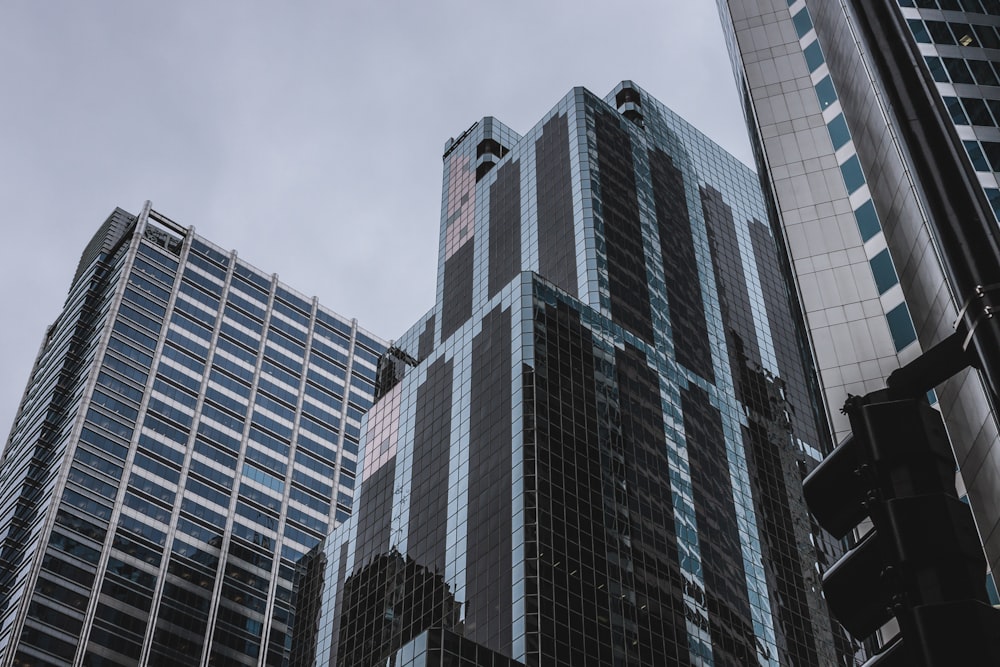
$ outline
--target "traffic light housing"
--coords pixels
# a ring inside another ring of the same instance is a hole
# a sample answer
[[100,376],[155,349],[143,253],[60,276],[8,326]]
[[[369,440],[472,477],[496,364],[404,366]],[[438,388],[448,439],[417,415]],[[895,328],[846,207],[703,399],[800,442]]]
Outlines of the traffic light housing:
[[941,415],[922,399],[893,399],[887,390],[849,399],[844,409],[851,421],[852,433],[804,480],[805,500],[818,523],[833,536],[841,539],[868,519],[874,527],[823,576],[823,589],[833,616],[857,639],[866,639],[894,616],[900,625],[900,638],[867,663],[867,667],[961,665],[1000,665],[1000,613],[989,606],[985,589],[986,562],[970,508],[957,497],[954,484],[955,464]]

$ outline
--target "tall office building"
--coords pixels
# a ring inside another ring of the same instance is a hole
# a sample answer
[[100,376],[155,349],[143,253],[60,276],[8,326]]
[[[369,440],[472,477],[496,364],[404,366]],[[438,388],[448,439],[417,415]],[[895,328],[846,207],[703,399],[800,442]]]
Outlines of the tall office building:
[[[840,436],[848,430],[847,417],[836,413],[848,393],[863,394],[882,387],[888,374],[951,334],[967,294],[958,294],[939,258],[938,230],[927,212],[926,187],[912,165],[913,150],[899,124],[908,110],[893,107],[872,53],[895,51],[885,44],[871,44],[850,3],[815,0],[718,1],[765,188],[809,331],[829,414]],[[939,94],[944,128],[954,139],[967,169],[1000,216],[1000,193],[996,174],[1000,168],[1000,4],[993,0],[900,0],[892,9],[909,29],[902,39],[920,54],[914,65]],[[939,386],[936,393],[950,432],[961,473],[993,571],[1000,565],[1000,503],[996,503],[1000,458],[997,418],[978,374],[964,372]]]
[[392,346],[380,362],[375,403],[364,419],[362,479],[353,515],[299,564],[291,664],[412,667],[446,665],[577,667],[585,665],[852,665],[851,648],[831,623],[819,591],[818,573],[834,550],[813,528],[801,496],[801,478],[830,445],[822,408],[755,174],[631,82],[623,82],[603,100],[582,88],[574,89],[524,137],[488,117],[445,146],[437,300],[435,307]]
[[354,490],[361,417],[373,398],[377,360],[386,345],[370,334],[150,209],[148,203],[138,217],[116,209],[85,249],[61,314],[46,333],[0,464],[0,663],[7,665],[279,665],[284,658],[294,563],[349,514]]

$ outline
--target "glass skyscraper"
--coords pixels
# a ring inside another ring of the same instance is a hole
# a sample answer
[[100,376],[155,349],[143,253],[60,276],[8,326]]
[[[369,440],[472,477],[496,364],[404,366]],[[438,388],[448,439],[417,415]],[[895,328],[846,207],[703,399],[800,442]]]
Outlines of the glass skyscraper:
[[839,550],[813,527],[801,497],[801,479],[830,446],[825,413],[756,174],[628,80],[602,100],[583,88],[574,89],[524,136],[486,117],[445,145],[437,304],[380,359],[375,403],[364,419],[360,487],[353,515],[298,564],[291,665],[423,667],[433,665],[576,667],[584,665],[853,665],[853,649],[829,617],[819,591],[819,575]]
[[[913,168],[912,150],[899,126],[908,110],[892,108],[872,53],[892,50],[886,44],[870,43],[850,3],[815,0],[718,1],[767,197],[806,322],[829,414],[839,436],[848,431],[847,417],[836,412],[849,393],[862,394],[883,387],[888,374],[951,334],[968,294],[958,294],[940,260],[936,224],[928,212],[926,185]],[[898,64],[918,71],[940,98],[945,130],[954,136],[967,170],[1000,216],[1000,4],[994,0],[901,0],[892,9],[909,30],[904,36],[917,60]],[[995,410],[977,373],[966,371],[940,385],[936,391],[960,468],[959,486],[967,492],[992,570],[1000,566],[1000,505],[997,501],[1000,441]]]
[[361,419],[373,399],[377,360],[387,347],[383,341],[157,213],[147,205],[138,216],[116,209],[84,251],[62,311],[45,336],[0,464],[0,663],[7,665],[281,665],[285,658],[295,562],[349,515],[355,488]]

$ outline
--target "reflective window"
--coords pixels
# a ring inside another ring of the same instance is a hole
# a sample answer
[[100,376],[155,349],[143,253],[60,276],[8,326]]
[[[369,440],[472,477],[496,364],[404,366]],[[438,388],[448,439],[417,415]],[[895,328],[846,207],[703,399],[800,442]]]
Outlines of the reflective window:
[[[141,448],[179,465],[183,463],[184,453],[176,449],[172,446],[168,444],[151,437],[147,434],[143,433],[140,437],[138,443]],[[147,426],[153,415],[148,415],[146,420]],[[161,421],[159,425],[164,426]]]
[[260,483],[278,492],[283,492],[284,488],[284,480],[280,480],[272,475],[252,465],[245,463],[243,467],[243,475],[248,478]]
[[993,209],[994,213],[998,220],[1000,220],[1000,189],[992,188],[986,188],[985,191],[988,198]]
[[193,251],[200,253],[224,266],[228,265],[228,257],[214,248],[208,245],[199,239],[197,238],[193,238],[191,247]]
[[119,320],[114,325],[113,330],[129,341],[151,350],[155,349],[156,343],[156,339],[144,333],[139,329],[126,323],[125,321]]
[[979,42],[971,26],[966,23],[952,22],[950,26],[958,43],[963,46],[979,46]]
[[81,433],[80,440],[97,448],[119,459],[125,459],[128,452],[128,447],[122,445],[105,436],[98,433],[88,428],[84,428]]
[[78,447],[74,456],[74,461],[93,468],[116,479],[120,478],[123,471],[122,467],[92,452],[88,449],[84,447]]
[[290,503],[287,510],[287,515],[288,519],[296,522],[301,525],[325,535],[328,530],[328,524],[325,519],[321,519],[296,508]]
[[301,312],[287,305],[281,301],[275,300],[273,304],[273,307],[276,312],[280,313],[289,319],[305,328],[308,328],[309,319],[308,315]]
[[968,120],[958,98],[946,96],[943,99],[953,121],[957,125],[968,125]]
[[976,171],[988,172],[990,169],[989,165],[977,141],[962,141],[965,147],[972,163]]
[[976,36],[980,43],[980,45],[986,48],[1000,48],[1000,40],[995,29],[993,27],[984,25],[975,25],[974,28]]
[[871,269],[878,289],[880,294],[884,293],[899,282],[891,259],[887,249],[884,249],[870,260]]
[[269,470],[278,476],[284,477],[287,466],[287,462],[282,461],[252,446],[248,446],[245,451],[246,458]]
[[975,79],[977,84],[981,85],[994,86],[1000,85],[996,74],[989,61],[981,60],[969,60],[967,63]]
[[983,150],[993,172],[1000,171],[1000,143],[996,142],[990,142],[984,141],[982,144]]
[[994,121],[984,101],[980,98],[961,98],[964,107],[967,115],[972,125],[983,126],[995,126]]
[[854,212],[856,219],[863,241],[868,241],[881,231],[879,220],[872,201],[869,199]]
[[221,288],[221,284],[199,273],[191,267],[189,267],[184,270],[183,275],[184,280],[202,287],[211,292],[218,292]]
[[165,255],[157,249],[142,242],[138,249],[139,254],[166,267],[171,271],[176,271],[178,264],[177,260],[171,257]]
[[974,83],[974,79],[965,60],[960,58],[944,58],[943,61],[953,83],[966,83],[970,84]]
[[815,85],[821,108],[825,109],[838,99],[831,79],[828,75]]
[[168,286],[172,285],[174,279],[174,275],[137,256],[134,262],[134,269],[140,271],[145,274],[150,278],[158,281]]
[[158,462],[141,453],[136,453],[134,463],[135,465],[153,473],[175,484],[179,482],[180,472],[176,469]]
[[955,42],[947,23],[940,21],[929,21],[926,21],[927,29],[931,36],[932,41],[938,44],[954,44]]
[[865,182],[864,176],[857,155],[853,155],[840,167],[842,172],[845,184],[849,193],[852,193],[861,187]]
[[793,22],[799,37],[800,38],[804,37],[812,28],[812,23],[807,9],[803,9],[793,16]]
[[927,56],[925,59],[927,65],[935,81],[947,83],[949,79],[947,72],[940,58],[935,56]]
[[804,49],[804,53],[810,72],[815,71],[824,61],[822,51],[819,45],[818,41],[813,41]]
[[902,303],[885,314],[896,350],[900,351],[916,340],[916,334],[907,308],[905,303]]
[[137,349],[127,344],[119,338],[112,337],[107,345],[109,349],[119,353],[126,358],[136,362],[147,369],[152,363],[152,357],[144,352]]
[[850,134],[843,114],[839,114],[828,123],[828,128],[833,144],[835,150],[840,148],[850,140]]
[[264,292],[270,292],[270,279],[258,273],[250,267],[239,262],[237,262],[234,273],[252,284],[258,289]]
[[189,296],[195,301],[204,305],[213,311],[217,311],[219,306],[219,298],[212,294],[207,293],[190,282],[185,280],[180,283],[179,291],[187,296]]
[[[217,279],[221,282],[225,280],[226,271],[222,268],[194,253],[188,255],[188,261],[189,265],[196,267],[205,273]],[[187,275],[187,270],[184,274]]]
[[930,35],[928,33],[922,21],[918,19],[907,19],[907,22],[915,38],[918,43],[931,43]]
[[348,339],[351,337],[351,325],[342,321],[338,318],[318,308],[316,316],[317,323],[322,323],[327,325],[333,330],[338,332]]

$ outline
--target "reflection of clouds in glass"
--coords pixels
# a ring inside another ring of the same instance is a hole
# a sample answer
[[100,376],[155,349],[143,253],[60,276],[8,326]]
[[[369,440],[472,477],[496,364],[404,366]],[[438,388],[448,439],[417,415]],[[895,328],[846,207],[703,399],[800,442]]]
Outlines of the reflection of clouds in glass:
[[474,230],[475,189],[474,167],[470,157],[454,153],[450,158],[448,172],[449,176],[444,259],[447,259],[468,240],[472,238]]
[[398,383],[385,397],[373,404],[368,413],[368,427],[366,433],[366,441],[362,479],[366,479],[396,455],[400,405],[401,387]]

